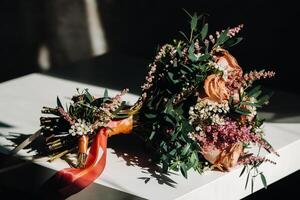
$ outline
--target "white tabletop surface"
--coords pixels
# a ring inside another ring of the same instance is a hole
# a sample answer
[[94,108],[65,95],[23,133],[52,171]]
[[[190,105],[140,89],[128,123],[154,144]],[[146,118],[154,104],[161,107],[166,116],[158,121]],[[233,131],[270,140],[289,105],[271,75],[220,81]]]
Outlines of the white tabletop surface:
[[[113,189],[113,191],[122,191],[138,197],[149,199],[207,199],[239,199],[248,195],[251,193],[250,188],[245,191],[244,186],[246,177],[238,178],[242,168],[240,166],[228,173],[224,173],[213,171],[208,171],[201,175],[191,170],[188,174],[188,179],[183,178],[180,174],[173,172],[168,175],[163,175],[150,169],[145,165],[128,165],[128,162],[122,157],[118,157],[112,148],[108,149],[107,164],[103,174],[94,183]],[[12,143],[4,137],[13,132],[28,134],[32,133],[39,128],[39,119],[42,106],[56,106],[56,96],[60,97],[62,101],[67,102],[72,95],[76,93],[76,88],[88,88],[93,95],[97,96],[101,96],[104,90],[103,88],[56,78],[39,74],[32,74],[9,81],[0,84],[0,122],[6,126],[0,126],[0,151],[4,152],[12,147],[6,146]],[[260,169],[264,171],[269,184],[274,182],[300,169],[300,123],[265,123],[264,128],[269,141],[281,156],[267,155],[267,157],[275,161],[276,165],[266,163],[262,165]],[[48,168],[56,170],[60,170],[69,166],[64,161],[60,160],[49,163],[45,158],[32,161],[44,168]],[[89,186],[87,189],[69,198],[70,199],[79,199],[85,197],[82,195],[88,195],[89,199],[93,199],[93,195],[89,194],[97,191],[89,190]],[[129,94],[124,98],[129,102],[134,103],[138,96]],[[29,159],[34,152],[29,153],[24,149],[18,154]],[[255,190],[260,190],[263,186],[258,178],[255,183]],[[117,91],[109,90],[110,95],[114,95]],[[119,194],[114,198],[119,199],[123,199]],[[138,157],[136,159],[143,159]]]

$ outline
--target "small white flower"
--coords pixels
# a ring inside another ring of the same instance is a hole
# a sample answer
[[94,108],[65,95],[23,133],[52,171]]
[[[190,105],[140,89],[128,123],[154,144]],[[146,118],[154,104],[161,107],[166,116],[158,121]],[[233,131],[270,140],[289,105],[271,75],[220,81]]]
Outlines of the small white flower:
[[84,120],[78,119],[76,123],[70,127],[69,132],[72,136],[81,135],[86,135],[90,133],[92,133],[92,125],[88,122],[87,122]]

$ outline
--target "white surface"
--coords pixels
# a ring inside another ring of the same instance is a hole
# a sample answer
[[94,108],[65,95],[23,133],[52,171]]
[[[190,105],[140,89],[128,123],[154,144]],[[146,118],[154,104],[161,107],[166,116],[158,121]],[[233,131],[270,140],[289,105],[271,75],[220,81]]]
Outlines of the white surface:
[[[127,166],[124,159],[115,155],[112,149],[109,148],[106,167],[103,174],[94,182],[147,199],[217,199],[239,199],[250,194],[250,188],[244,191],[245,177],[239,178],[241,167],[235,169],[228,173],[214,172],[210,171],[200,175],[192,171],[188,175],[188,179],[183,178],[180,174],[173,173],[167,177],[176,182],[173,187],[160,183],[157,179],[149,174],[146,169],[139,166]],[[93,95],[98,96],[102,96],[104,89],[102,88],[64,80],[38,74],[32,74],[27,76],[23,77],[0,84],[0,122],[8,125],[12,127],[0,127],[0,133],[7,136],[10,132],[18,132],[30,134],[39,128],[39,119],[42,106],[55,106],[56,102],[56,96],[59,96],[63,101],[67,101],[76,92],[76,88],[88,88]],[[264,171],[269,184],[278,180],[300,169],[300,123],[265,123],[265,130],[270,142],[281,156],[267,155],[278,164],[274,165],[266,163],[262,165],[260,169]],[[34,161],[42,166],[53,169],[58,170],[68,166],[64,161],[60,160],[50,163],[46,162],[44,159]],[[138,98],[134,95],[127,95],[125,99],[132,103]],[[0,137],[0,147],[11,143],[3,137]],[[262,188],[261,180],[258,177],[255,183],[255,190]],[[147,184],[140,177],[151,177]],[[116,91],[109,90],[109,95],[114,95]],[[23,155],[28,155],[24,150],[19,153]]]

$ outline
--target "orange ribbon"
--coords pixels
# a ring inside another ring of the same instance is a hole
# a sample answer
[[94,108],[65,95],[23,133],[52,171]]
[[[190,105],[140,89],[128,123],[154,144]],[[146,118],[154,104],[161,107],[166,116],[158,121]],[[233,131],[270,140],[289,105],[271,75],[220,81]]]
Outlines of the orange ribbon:
[[[84,169],[78,168],[67,168],[57,172],[55,179],[57,184],[59,185],[58,193],[62,196],[60,197],[66,198],[80,191],[92,183],[95,179],[101,175],[104,169],[106,164],[107,148],[107,141],[108,137],[114,135],[122,133],[127,134],[131,133],[133,125],[133,121],[132,117],[130,117],[125,119],[116,121],[112,121],[108,123],[108,128],[104,128],[100,129],[94,139],[88,155],[86,164]],[[100,152],[102,148],[102,155]]]

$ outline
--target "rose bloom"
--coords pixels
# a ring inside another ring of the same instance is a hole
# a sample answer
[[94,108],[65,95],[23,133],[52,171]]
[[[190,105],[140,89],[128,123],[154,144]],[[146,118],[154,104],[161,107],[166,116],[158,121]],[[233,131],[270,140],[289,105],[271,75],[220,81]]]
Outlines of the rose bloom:
[[228,100],[229,96],[229,92],[227,88],[226,89],[226,84],[224,80],[221,76],[214,74],[210,74],[206,79],[204,83],[204,88],[205,92],[209,99],[220,102],[224,100]]
[[243,70],[242,72],[242,68],[239,65],[236,60],[227,50],[223,49],[218,49],[213,52],[213,53],[216,59],[216,63],[219,65],[224,66],[226,67],[229,75],[234,76],[242,76]]
[[206,160],[213,164],[213,167],[218,169],[221,171],[228,171],[232,168],[236,166],[238,164],[238,160],[241,155],[243,152],[243,147],[242,143],[236,143],[231,145],[227,148],[221,150],[213,147],[209,147],[203,148],[202,154]]
[[[214,50],[213,55],[214,53],[216,63],[224,67],[228,74],[228,78],[229,79],[225,80],[221,77],[221,75],[216,74],[212,74],[208,76],[204,82],[204,89],[207,96],[209,98],[212,100],[220,102],[229,99],[229,96],[231,92],[230,88],[226,87],[236,80],[236,78],[238,78],[242,76],[242,69],[238,64],[236,60],[227,50],[223,49],[216,49],[218,50]],[[233,93],[237,93],[237,91],[233,91]]]

